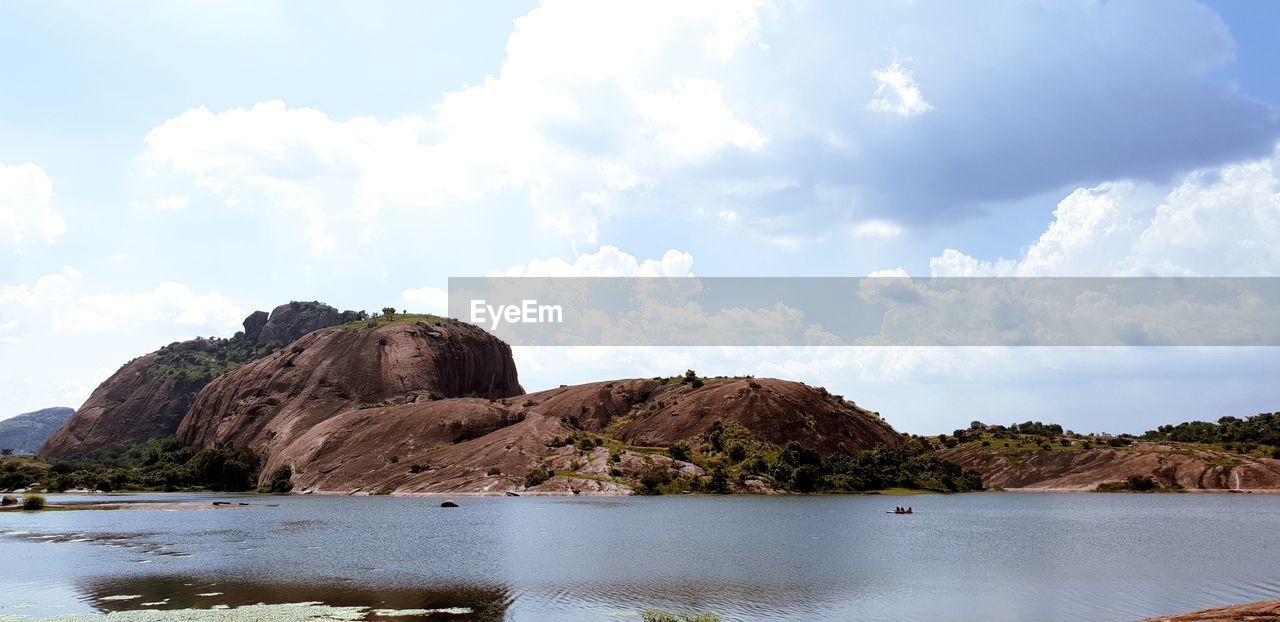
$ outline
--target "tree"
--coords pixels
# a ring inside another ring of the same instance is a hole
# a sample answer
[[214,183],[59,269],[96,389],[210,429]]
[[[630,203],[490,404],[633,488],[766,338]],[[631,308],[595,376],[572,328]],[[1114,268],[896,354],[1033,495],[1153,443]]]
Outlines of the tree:
[[7,456],[11,456],[14,452],[15,451],[11,448],[2,448],[4,449],[0,449],[0,455]]
[[383,315],[390,319],[393,319],[397,313],[395,307],[384,307],[382,310]]

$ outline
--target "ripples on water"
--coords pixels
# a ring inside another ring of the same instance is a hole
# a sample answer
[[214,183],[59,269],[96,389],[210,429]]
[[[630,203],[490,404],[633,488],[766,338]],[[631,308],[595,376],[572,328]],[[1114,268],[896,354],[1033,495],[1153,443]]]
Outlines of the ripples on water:
[[[0,616],[139,609],[180,609],[314,601],[338,607],[435,611],[418,619],[489,620],[633,620],[643,608],[717,612],[727,620],[1124,620],[1280,596],[1273,529],[1280,512],[1280,496],[1244,495],[984,494],[950,496],[864,497],[463,498],[458,509],[441,509],[438,499],[279,497],[279,506],[209,511],[129,510],[0,514]],[[883,513],[895,505],[914,505],[912,517]],[[228,498],[169,495],[165,500]]]

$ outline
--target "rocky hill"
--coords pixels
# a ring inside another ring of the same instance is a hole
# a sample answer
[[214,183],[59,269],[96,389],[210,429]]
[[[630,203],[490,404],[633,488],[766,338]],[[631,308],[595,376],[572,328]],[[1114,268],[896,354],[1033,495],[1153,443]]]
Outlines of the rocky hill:
[[244,321],[245,330],[229,339],[201,338],[171,344],[127,363],[96,388],[79,410],[39,449],[42,457],[59,457],[81,454],[117,444],[134,443],[174,434],[197,393],[216,377],[260,357],[317,328],[349,321],[362,315],[353,311],[342,312],[318,302],[295,302],[277,307],[269,314],[258,310]]
[[[771,379],[710,379],[698,387],[672,379],[637,379],[564,387],[502,400],[450,399],[347,411],[333,416],[272,454],[271,467],[290,466],[297,489],[333,493],[481,493],[562,494],[572,492],[630,494],[644,477],[656,469],[672,477],[705,475],[690,459],[673,459],[669,447],[701,441],[719,427],[730,426],[745,436],[778,446],[793,441],[814,452],[852,454],[879,446],[898,446],[903,439],[876,415],[822,389],[800,383]],[[762,478],[756,480],[760,492],[774,491]],[[530,479],[530,474],[546,474],[546,480]]]
[[74,409],[63,407],[53,407],[22,414],[0,421],[0,449],[7,449],[19,454],[31,454],[40,448],[52,434],[74,414]]
[[[198,447],[234,445],[251,447],[265,457],[267,474],[287,463],[281,449],[329,419],[345,411],[468,396],[502,399],[523,393],[508,345],[471,324],[430,316],[381,317],[316,331],[269,355],[217,378],[200,392],[176,432],[180,441]],[[395,438],[379,438],[368,441],[378,445],[394,443]]]

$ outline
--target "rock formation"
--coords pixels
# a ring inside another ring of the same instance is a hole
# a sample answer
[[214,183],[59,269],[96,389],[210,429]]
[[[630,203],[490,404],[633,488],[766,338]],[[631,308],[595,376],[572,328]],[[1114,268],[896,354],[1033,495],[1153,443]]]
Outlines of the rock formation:
[[295,303],[278,306],[270,315],[258,311],[245,318],[243,332],[229,339],[195,339],[171,344],[127,363],[96,388],[79,410],[47,441],[39,453],[45,457],[60,457],[84,453],[118,444],[135,443],[174,434],[197,393],[217,376],[264,355],[281,345],[317,328],[334,325],[358,317],[355,311],[339,312],[332,307],[315,302]]
[[[474,396],[486,398],[502,398],[522,394],[509,345],[470,324],[428,316],[405,316],[392,321],[382,318],[316,331],[264,358],[248,364],[215,380],[201,391],[177,431],[178,439],[190,445],[205,447],[231,444],[252,447],[266,458],[265,474],[286,463],[279,450],[341,412],[367,407],[426,402],[433,398]],[[465,417],[470,412],[464,403],[456,416]],[[390,445],[392,437],[372,442]]]
[[[633,478],[657,464],[700,473],[696,466],[651,453],[625,450],[612,462],[609,449],[597,448],[584,461],[555,446],[555,440],[577,432],[605,433],[624,444],[666,446],[704,435],[715,422],[738,424],[762,440],[779,444],[794,440],[816,451],[853,453],[882,444],[899,445],[901,437],[875,415],[819,388],[778,379],[714,379],[700,387],[646,379],[595,383],[555,389],[501,400],[451,399],[339,412],[270,452],[268,468],[292,467],[296,489],[340,493],[366,492],[423,493],[497,493],[514,490],[557,495],[573,491],[630,495],[631,489],[613,481],[610,473]],[[524,486],[526,475],[533,469],[576,472],[576,478],[555,477],[531,491]]]

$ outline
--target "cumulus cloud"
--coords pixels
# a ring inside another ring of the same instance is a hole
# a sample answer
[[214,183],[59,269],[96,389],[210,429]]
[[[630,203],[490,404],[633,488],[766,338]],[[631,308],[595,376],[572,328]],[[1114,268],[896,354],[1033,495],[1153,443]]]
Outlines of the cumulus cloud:
[[53,195],[53,182],[41,167],[31,163],[11,165],[0,162],[0,235],[7,235],[14,249],[20,253],[23,245],[28,239],[35,239],[48,244],[53,244],[58,236],[65,232],[65,221],[51,206]]
[[952,248],[929,261],[933,276],[1274,276],[1280,274],[1280,250],[1273,241],[1280,238],[1280,149],[1272,157],[1193,171],[1170,188],[1130,181],[1117,181],[1075,190],[1057,205],[1054,218],[1040,238],[1017,259],[980,260]]
[[877,112],[889,113],[907,117],[922,114],[934,108],[923,97],[920,87],[915,83],[911,71],[896,61],[885,67],[871,71],[871,75],[877,82],[874,98],[867,104],[868,109]]
[[902,235],[904,231],[902,227],[890,221],[879,219],[872,219],[860,222],[854,226],[852,231],[855,236],[861,238],[884,239],[891,239],[896,238]]
[[674,249],[667,250],[660,259],[648,258],[641,260],[615,246],[605,244],[594,253],[576,254],[572,262],[556,257],[536,258],[523,265],[512,266],[504,270],[493,271],[487,276],[514,277],[680,277],[693,276],[693,255]]
[[428,286],[414,289],[407,289],[402,292],[402,299],[411,306],[409,312],[425,312],[440,315],[446,314],[448,310],[448,292],[440,288]]
[[47,324],[50,333],[76,335],[160,324],[206,329],[212,332],[223,332],[236,327],[245,315],[227,296],[217,292],[197,294],[184,284],[164,281],[150,290],[128,293],[101,294],[87,292],[81,272],[72,267],[66,267],[61,272],[40,277],[34,284],[4,285],[0,290],[0,312],[25,318],[23,324]]
[[[1216,15],[1196,3],[1073,3],[1021,6],[900,3],[860,4],[826,2],[767,5],[752,1],[667,2],[626,5],[549,0],[515,22],[500,71],[442,96],[430,114],[392,118],[335,118],[322,111],[268,101],[219,111],[196,107],[156,127],[148,136],[142,167],[154,173],[159,196],[185,195],[193,183],[231,207],[285,212],[316,254],[379,238],[374,215],[397,208],[466,210],[496,195],[532,216],[541,230],[597,244],[602,227],[630,215],[697,206],[712,214],[733,211],[743,224],[784,245],[798,246],[839,216],[855,222],[883,219],[908,225],[964,218],[988,204],[1111,179],[1157,180],[1189,169],[1264,153],[1280,132],[1275,111],[1217,79],[1214,69],[1230,61],[1234,43]],[[912,64],[885,63],[885,50],[900,50]],[[912,117],[910,123],[886,123],[886,115]]]
[[217,112],[199,106],[165,122],[148,133],[141,166],[162,184],[175,174],[223,199],[227,206],[250,205],[300,216],[313,253],[328,253],[352,237],[364,242],[377,237],[372,217],[390,206],[424,208],[464,205],[505,190],[522,195],[544,229],[595,241],[598,216],[617,196],[649,183],[670,168],[695,165],[728,150],[758,151],[768,139],[729,107],[720,82],[712,77],[759,28],[753,2],[720,2],[602,5],[597,3],[547,2],[516,22],[501,71],[468,88],[445,94],[431,116],[407,115],[389,120],[370,118],[334,119],[321,111],[273,101]]

